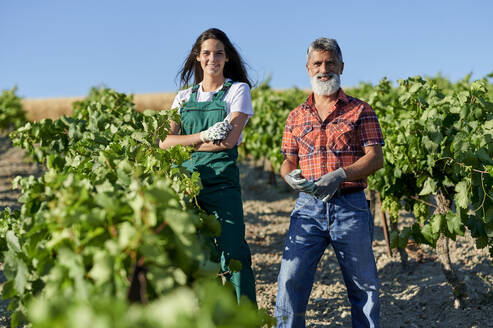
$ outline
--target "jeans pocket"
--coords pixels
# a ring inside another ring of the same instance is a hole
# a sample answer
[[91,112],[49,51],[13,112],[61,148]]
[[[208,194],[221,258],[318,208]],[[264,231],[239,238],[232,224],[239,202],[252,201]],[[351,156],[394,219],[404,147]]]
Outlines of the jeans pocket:
[[295,203],[294,210],[299,210],[306,206],[310,200],[310,198],[306,197],[298,197]]
[[369,211],[368,204],[366,198],[366,197],[363,191],[359,192],[353,193],[342,195],[338,197],[344,205],[344,206],[352,209],[358,211],[364,212],[368,212]]

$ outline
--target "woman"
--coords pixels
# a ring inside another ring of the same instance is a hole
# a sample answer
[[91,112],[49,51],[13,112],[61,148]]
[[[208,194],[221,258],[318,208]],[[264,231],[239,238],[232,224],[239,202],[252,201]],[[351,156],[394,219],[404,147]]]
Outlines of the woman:
[[[184,164],[189,170],[200,172],[203,188],[198,197],[199,205],[207,212],[215,215],[220,223],[222,229],[217,241],[222,270],[235,287],[238,303],[242,294],[256,304],[254,276],[251,267],[251,252],[244,238],[245,230],[238,168],[236,162],[238,154],[237,147],[242,139],[242,131],[249,117],[253,115],[250,90],[250,83],[242,59],[223,31],[213,28],[202,33],[196,41],[180,72],[182,85],[188,86],[192,75],[194,76],[194,86],[178,93],[171,108],[180,107],[181,125],[173,124],[166,139],[160,142],[160,148],[165,149],[180,144],[186,146],[193,146],[197,149],[192,154],[191,159]],[[242,262],[242,271],[229,273],[228,265],[231,258]]]

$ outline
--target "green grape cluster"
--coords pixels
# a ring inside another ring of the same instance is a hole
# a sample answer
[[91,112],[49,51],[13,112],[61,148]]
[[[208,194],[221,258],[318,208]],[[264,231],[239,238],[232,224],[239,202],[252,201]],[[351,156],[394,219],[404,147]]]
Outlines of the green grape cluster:
[[400,203],[395,199],[390,197],[383,199],[382,206],[382,210],[387,210],[392,220],[397,220],[399,215],[399,212],[401,208]]
[[416,219],[420,224],[424,224],[429,215],[429,209],[427,205],[423,203],[419,202],[415,202],[413,206],[413,212]]

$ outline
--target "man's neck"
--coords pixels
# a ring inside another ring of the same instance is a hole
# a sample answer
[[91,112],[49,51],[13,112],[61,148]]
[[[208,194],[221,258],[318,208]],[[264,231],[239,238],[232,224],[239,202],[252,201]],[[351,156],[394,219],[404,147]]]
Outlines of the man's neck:
[[339,90],[334,93],[330,95],[319,95],[315,93],[314,94],[314,106],[316,109],[322,121],[324,121],[327,117],[331,111],[332,106],[337,102],[338,98]]
[[329,107],[336,103],[338,99],[339,90],[337,90],[337,91],[330,95],[319,95],[315,93],[314,94],[314,103],[320,105],[324,107],[326,106],[330,106]]

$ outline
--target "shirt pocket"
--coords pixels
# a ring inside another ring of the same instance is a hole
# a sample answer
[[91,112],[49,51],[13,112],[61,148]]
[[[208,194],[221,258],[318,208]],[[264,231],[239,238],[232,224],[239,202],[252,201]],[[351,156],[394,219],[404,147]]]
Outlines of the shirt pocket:
[[313,153],[315,149],[315,138],[312,125],[303,125],[293,129],[293,135],[298,144],[299,148],[298,155],[307,155]]
[[329,125],[329,129],[328,148],[334,151],[347,151],[351,149],[354,143],[355,133],[355,128],[353,123],[351,122],[339,119],[340,120],[336,120]]

